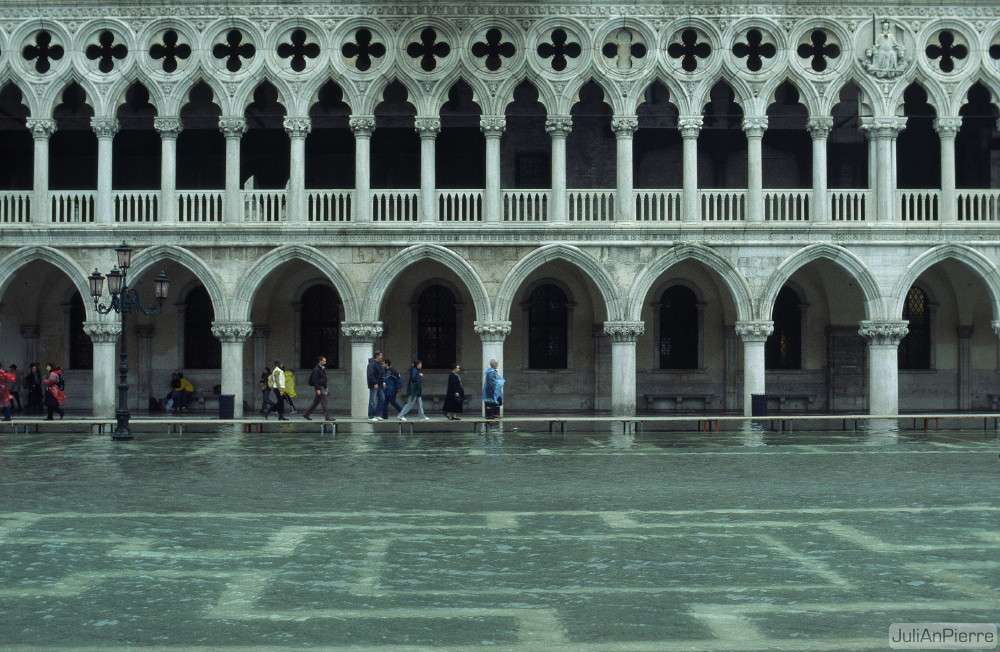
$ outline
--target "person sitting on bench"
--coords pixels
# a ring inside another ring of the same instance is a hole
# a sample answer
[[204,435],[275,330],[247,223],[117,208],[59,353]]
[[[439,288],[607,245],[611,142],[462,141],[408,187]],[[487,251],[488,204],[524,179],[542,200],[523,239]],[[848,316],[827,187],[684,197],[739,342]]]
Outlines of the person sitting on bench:
[[170,389],[165,402],[165,408],[168,413],[187,409],[194,396],[195,389],[193,385],[184,375],[181,371],[177,371],[171,376]]

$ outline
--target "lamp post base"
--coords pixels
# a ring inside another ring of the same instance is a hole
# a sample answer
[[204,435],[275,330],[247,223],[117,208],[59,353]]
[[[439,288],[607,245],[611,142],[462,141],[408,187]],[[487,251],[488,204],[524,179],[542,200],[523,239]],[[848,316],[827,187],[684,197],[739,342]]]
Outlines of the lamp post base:
[[112,439],[117,441],[130,440],[133,438],[129,425],[130,417],[130,412],[117,411],[116,416],[117,424],[115,429],[112,434]]

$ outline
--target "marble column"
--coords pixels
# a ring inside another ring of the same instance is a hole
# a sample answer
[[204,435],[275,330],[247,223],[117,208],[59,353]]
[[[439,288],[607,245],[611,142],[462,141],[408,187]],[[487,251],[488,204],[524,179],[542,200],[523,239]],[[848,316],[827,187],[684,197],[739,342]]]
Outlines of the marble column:
[[235,321],[213,321],[211,326],[212,334],[221,342],[221,386],[222,394],[230,394],[234,396],[234,418],[242,418],[243,414],[244,388],[244,342],[252,334],[252,326],[251,322]]
[[877,204],[877,154],[876,143],[869,123],[871,119],[863,117],[861,120],[861,128],[865,136],[867,144],[868,172],[868,183],[867,187],[871,198],[868,210],[874,218],[875,207]]
[[698,151],[697,147],[698,139],[703,123],[702,115],[679,116],[678,127],[682,138],[683,150],[683,207],[682,212],[684,221],[693,223],[700,222],[700,205],[698,193]]
[[98,141],[97,186],[97,193],[95,205],[95,223],[111,224],[115,222],[112,182],[113,140],[118,128],[118,120],[113,117],[91,117],[91,124]]
[[877,117],[869,119],[868,124],[869,134],[874,139],[876,152],[876,203],[875,220],[881,222],[895,221],[896,217],[895,176],[895,162],[894,151],[895,139],[900,130],[905,126],[905,118],[900,119],[895,117]]
[[240,184],[241,151],[241,139],[246,130],[246,123],[244,117],[224,117],[219,119],[219,129],[224,133],[226,148],[225,188],[224,209],[224,221],[229,222],[239,222],[243,220],[243,203]]
[[355,186],[352,221],[367,222],[371,221],[370,168],[371,137],[375,126],[375,118],[371,115],[360,115],[350,117],[349,124],[355,139]]
[[833,118],[829,116],[819,116],[808,119],[807,127],[812,139],[812,177],[813,189],[810,216],[810,221],[817,222],[824,222],[828,220],[829,200],[827,190],[827,140],[833,125]]
[[502,222],[501,162],[500,157],[502,135],[506,126],[505,116],[480,116],[480,127],[485,139],[485,184],[483,202],[483,221],[493,223]]
[[369,391],[367,385],[367,364],[373,353],[375,341],[383,335],[383,325],[381,321],[373,322],[345,322],[342,326],[342,333],[351,340],[350,377],[350,410],[351,417],[364,418],[368,417],[368,403]]
[[940,138],[940,188],[939,221],[944,222],[957,222],[956,168],[955,155],[955,140],[962,124],[962,117],[941,117],[934,120],[934,127]]
[[752,405],[751,396],[755,394],[764,394],[766,390],[766,371],[765,346],[767,339],[773,332],[773,321],[737,321],[735,325],[736,332],[742,340],[744,349],[743,398],[743,411],[745,416],[752,416]]
[[39,359],[39,351],[40,329],[39,325],[35,324],[21,324],[20,329],[20,334],[24,344],[25,368],[33,362],[39,362],[42,366],[46,363]]
[[182,123],[179,117],[155,117],[154,122],[154,128],[159,132],[161,139],[161,181],[160,200],[158,220],[164,223],[171,223],[176,222],[178,205],[176,193],[176,145],[178,136],[182,128]]
[[311,129],[311,121],[309,117],[285,117],[283,125],[290,138],[290,172],[288,185],[287,208],[287,222],[304,223],[308,221],[308,215],[307,200],[305,188],[305,141]]
[[137,324],[135,328],[137,343],[136,359],[135,364],[137,380],[136,385],[137,389],[135,397],[137,409],[145,409],[149,397],[154,396],[152,377],[153,367],[153,349],[152,342],[155,331],[153,324]]
[[121,332],[121,323],[117,321],[84,321],[83,329],[93,343],[92,388],[92,411],[94,417],[109,418],[115,415],[118,375],[118,364],[116,357],[118,339]]
[[635,220],[635,211],[633,169],[633,137],[638,128],[638,121],[636,116],[617,116],[612,118],[611,126],[616,136],[616,200],[615,221],[629,222]]
[[474,331],[480,336],[482,347],[482,363],[483,375],[479,380],[479,385],[468,389],[468,393],[478,398],[481,394],[485,373],[490,367],[490,360],[497,360],[498,366],[502,377],[504,366],[504,341],[511,331],[511,321],[480,321],[476,320],[474,324]]
[[616,416],[634,416],[636,411],[636,341],[644,333],[644,321],[604,321],[603,332],[611,340],[611,363],[612,369],[611,402],[612,414]]
[[869,394],[869,414],[880,416],[894,416],[898,414],[899,397],[898,378],[898,345],[908,331],[907,321],[902,320],[865,320],[860,323],[859,334],[868,340]]
[[438,218],[436,207],[436,156],[435,152],[436,138],[441,129],[439,117],[416,117],[415,122],[415,128],[420,138],[420,222],[436,222]]
[[768,124],[768,118],[764,116],[744,117],[743,124],[743,129],[746,135],[748,148],[748,160],[747,221],[756,222],[764,222],[763,174],[762,151],[762,139]]
[[959,325],[957,330],[958,340],[958,409],[967,411],[972,409],[973,399],[973,387],[974,383],[971,340],[974,332],[974,325]]
[[34,143],[33,170],[33,194],[30,213],[32,222],[39,223],[49,222],[51,214],[48,199],[49,173],[49,143],[51,136],[56,130],[57,126],[54,119],[26,118],[26,126],[31,132]]
[[566,140],[572,128],[572,117],[567,115],[554,115],[547,118],[545,122],[545,128],[551,139],[551,185],[548,221],[558,223],[568,221],[566,161]]

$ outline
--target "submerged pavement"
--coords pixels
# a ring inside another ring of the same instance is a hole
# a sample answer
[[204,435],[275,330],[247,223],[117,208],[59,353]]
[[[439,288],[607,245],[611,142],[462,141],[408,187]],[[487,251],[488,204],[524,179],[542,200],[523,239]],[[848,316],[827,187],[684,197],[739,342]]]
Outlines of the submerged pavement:
[[146,434],[127,444],[91,435],[0,435],[0,649],[283,649],[708,650],[888,650],[888,626],[894,622],[997,622],[1000,618],[1000,449],[996,432],[867,435],[863,433],[646,433],[638,436],[578,432],[556,435],[511,431],[500,433],[340,434]]

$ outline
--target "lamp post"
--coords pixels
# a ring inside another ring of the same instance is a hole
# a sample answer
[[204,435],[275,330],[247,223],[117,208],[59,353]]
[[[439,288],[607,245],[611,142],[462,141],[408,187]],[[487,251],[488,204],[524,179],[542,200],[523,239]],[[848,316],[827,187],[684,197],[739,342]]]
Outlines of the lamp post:
[[[154,294],[157,306],[149,308],[144,306],[138,293],[135,289],[128,286],[127,273],[131,265],[132,249],[123,242],[115,250],[117,257],[117,264],[105,277],[96,268],[89,278],[91,295],[98,313],[104,315],[114,312],[120,315],[122,335],[119,344],[119,377],[116,416],[117,426],[111,437],[115,440],[127,440],[132,438],[129,426],[130,416],[128,408],[128,392],[127,321],[128,314],[134,312],[149,316],[154,316],[160,314],[163,303],[167,297],[169,289],[169,280],[162,270],[154,280]],[[110,299],[108,304],[100,304],[105,279],[107,280]]]

